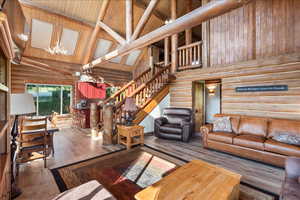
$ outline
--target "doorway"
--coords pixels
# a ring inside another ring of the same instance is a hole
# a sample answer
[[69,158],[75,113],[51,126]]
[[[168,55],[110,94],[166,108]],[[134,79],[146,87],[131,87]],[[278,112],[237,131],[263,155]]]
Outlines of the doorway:
[[205,103],[205,90],[204,92],[205,86],[205,82],[203,81],[194,81],[192,91],[193,89],[192,95],[193,93],[192,99],[193,97],[193,110],[194,114],[195,122],[194,132],[196,133],[200,132],[200,127],[204,124],[205,120],[204,117],[205,111],[204,107]]
[[221,113],[221,80],[208,80],[210,81],[205,81],[205,123],[213,123],[214,119],[214,115],[217,114]]

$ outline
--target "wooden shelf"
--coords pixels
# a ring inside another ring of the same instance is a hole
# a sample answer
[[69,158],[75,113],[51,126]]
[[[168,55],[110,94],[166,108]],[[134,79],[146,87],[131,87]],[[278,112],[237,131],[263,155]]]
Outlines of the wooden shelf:
[[0,85],[0,91],[8,92],[9,90],[9,88],[3,84],[1,82]]

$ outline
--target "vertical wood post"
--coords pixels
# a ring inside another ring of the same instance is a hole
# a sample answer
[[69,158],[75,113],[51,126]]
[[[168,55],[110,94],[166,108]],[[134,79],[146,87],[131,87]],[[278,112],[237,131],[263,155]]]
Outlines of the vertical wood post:
[[99,116],[99,112],[98,108],[97,103],[91,103],[90,106],[90,124],[92,137],[96,137],[98,136],[99,128],[98,130]]
[[153,48],[154,47],[150,46],[148,48],[149,61],[149,65],[151,69],[151,75],[154,75],[155,71],[154,73],[154,63],[153,52]]
[[[188,29],[186,29],[185,32],[185,44],[187,45],[192,43],[192,29],[190,28]],[[190,13],[188,12],[192,11],[192,0],[186,0],[186,13]]]
[[165,66],[169,64],[169,54],[170,48],[169,50],[169,45],[170,41],[169,43],[169,37],[166,37],[164,40],[164,64]]
[[[171,36],[171,68],[171,72],[172,74],[176,72],[177,71],[178,61],[178,56],[177,52],[178,46],[178,34],[175,34]],[[171,22],[172,24],[175,19],[176,21],[177,16],[177,0],[171,0],[171,18],[172,22]]]
[[128,0],[124,1],[126,2],[126,41],[129,42],[131,38],[132,34],[133,25],[132,21],[133,23],[133,15],[132,4],[132,0]]
[[[209,58],[210,52],[209,54],[210,48],[210,22],[209,20],[202,23],[202,42],[203,40],[202,47],[202,53],[200,61],[202,62],[202,67],[205,68],[209,67],[210,65],[210,56]],[[210,1],[208,0],[202,0],[202,6],[208,3]]]
[[103,107],[103,145],[108,145],[113,144],[113,105],[107,104],[106,103]]

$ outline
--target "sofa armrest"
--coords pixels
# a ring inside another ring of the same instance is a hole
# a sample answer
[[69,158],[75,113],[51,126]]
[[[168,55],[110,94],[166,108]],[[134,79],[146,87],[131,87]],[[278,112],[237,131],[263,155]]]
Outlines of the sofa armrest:
[[160,126],[168,122],[168,120],[166,118],[162,117],[158,118],[157,117],[154,121],[154,123],[160,125]]
[[193,127],[194,125],[190,122],[182,121],[181,124],[182,130],[183,132],[182,139],[184,142],[188,142],[191,137],[192,137],[193,131]]
[[285,166],[286,178],[297,179],[300,177],[300,158],[298,157],[289,157],[286,159]]
[[200,128],[200,131],[202,135],[203,146],[206,147],[207,147],[207,143],[208,135],[213,129],[213,125],[211,124],[207,124],[203,126]]

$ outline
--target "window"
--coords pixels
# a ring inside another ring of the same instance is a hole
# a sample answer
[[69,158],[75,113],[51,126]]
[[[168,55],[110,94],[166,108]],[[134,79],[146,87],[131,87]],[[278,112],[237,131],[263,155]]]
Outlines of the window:
[[107,54],[109,50],[112,45],[112,42],[108,40],[103,39],[99,39],[97,45],[94,56],[94,58],[98,58],[103,56]]
[[70,29],[64,28],[63,27],[62,37],[61,35],[60,45],[67,50],[68,54],[67,52],[68,55],[73,55],[76,47],[77,42],[79,35],[80,34],[76,31]]
[[129,54],[127,58],[126,65],[128,65],[133,66],[135,63],[141,52],[140,50],[137,50],[133,51]]
[[53,113],[51,112],[56,112],[60,114],[67,114],[71,111],[70,110],[69,108],[71,104],[72,92],[72,86],[62,85],[51,85],[31,84],[27,84],[27,92],[33,95],[34,97],[37,113],[37,115],[50,115]]
[[31,42],[31,46],[35,48],[37,48],[44,49],[50,47],[52,34],[53,29],[53,25],[49,23],[35,19],[32,19],[32,23]]

